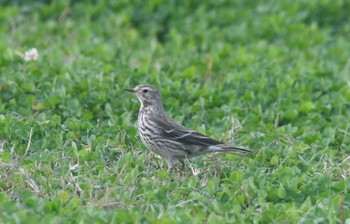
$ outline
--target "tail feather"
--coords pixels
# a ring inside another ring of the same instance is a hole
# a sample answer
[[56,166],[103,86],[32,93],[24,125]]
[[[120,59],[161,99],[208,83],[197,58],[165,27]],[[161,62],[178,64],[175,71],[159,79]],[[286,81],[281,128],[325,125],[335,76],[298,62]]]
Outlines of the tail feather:
[[225,145],[220,145],[220,146],[224,152],[232,152],[247,153],[258,154],[258,152],[253,150],[244,148],[231,146]]

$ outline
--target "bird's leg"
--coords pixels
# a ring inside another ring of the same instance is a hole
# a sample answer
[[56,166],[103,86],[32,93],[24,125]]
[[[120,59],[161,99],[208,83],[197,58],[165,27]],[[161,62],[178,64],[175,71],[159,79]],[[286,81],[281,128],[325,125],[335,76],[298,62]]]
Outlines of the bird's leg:
[[172,167],[168,165],[168,167],[167,171],[170,172],[173,170],[173,167]]
[[174,164],[172,160],[167,160],[168,167],[167,171],[170,172],[171,172],[174,167]]
[[181,173],[183,173],[184,172],[185,164],[183,160],[179,160],[179,161],[181,165]]

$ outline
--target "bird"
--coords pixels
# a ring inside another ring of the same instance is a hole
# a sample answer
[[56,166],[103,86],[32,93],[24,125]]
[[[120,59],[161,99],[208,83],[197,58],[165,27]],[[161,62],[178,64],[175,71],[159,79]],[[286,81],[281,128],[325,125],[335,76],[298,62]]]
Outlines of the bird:
[[141,104],[138,115],[138,132],[141,140],[146,147],[167,161],[168,171],[173,169],[176,164],[180,162],[182,170],[184,170],[184,160],[197,156],[209,153],[218,152],[236,152],[245,154],[248,153],[257,154],[257,151],[229,145],[223,142],[219,141],[193,130],[187,128],[168,117],[164,110],[160,91],[154,86],[147,84],[140,84],[133,88],[126,88],[124,90],[135,94]]

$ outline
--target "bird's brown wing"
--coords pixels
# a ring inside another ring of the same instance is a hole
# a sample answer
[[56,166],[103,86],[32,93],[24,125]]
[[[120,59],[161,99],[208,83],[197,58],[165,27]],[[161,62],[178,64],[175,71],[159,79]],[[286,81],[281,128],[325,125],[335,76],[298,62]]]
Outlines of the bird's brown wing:
[[190,145],[209,146],[224,144],[224,143],[211,138],[195,131],[186,128],[180,125],[169,119],[164,120],[162,119],[157,119],[158,127],[160,127],[160,133],[165,139],[169,139],[169,140],[181,142],[181,143]]
[[224,143],[211,138],[195,131],[188,129],[176,123],[169,118],[161,119],[156,119],[157,127],[159,127],[160,134],[162,137],[171,141],[175,141],[189,146],[197,146],[199,151],[204,151],[208,152],[213,151],[230,151],[235,152],[233,151],[244,153],[254,153],[254,154],[258,153],[252,150],[228,145]]

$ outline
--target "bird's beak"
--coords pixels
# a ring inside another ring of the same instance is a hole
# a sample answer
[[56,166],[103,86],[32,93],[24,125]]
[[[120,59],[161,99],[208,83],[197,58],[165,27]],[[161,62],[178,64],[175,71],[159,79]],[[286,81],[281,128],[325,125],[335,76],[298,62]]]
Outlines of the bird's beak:
[[128,88],[123,90],[134,93],[137,92],[133,89],[130,89]]

